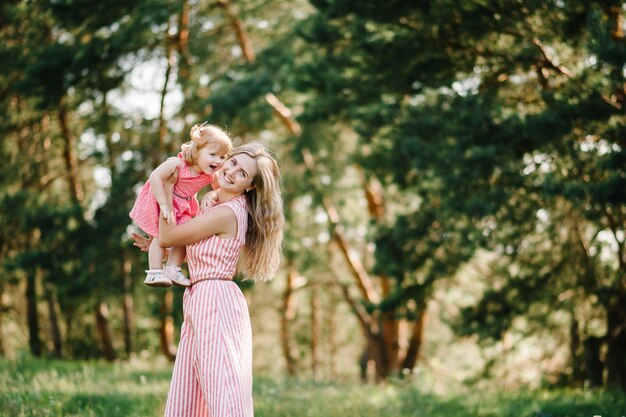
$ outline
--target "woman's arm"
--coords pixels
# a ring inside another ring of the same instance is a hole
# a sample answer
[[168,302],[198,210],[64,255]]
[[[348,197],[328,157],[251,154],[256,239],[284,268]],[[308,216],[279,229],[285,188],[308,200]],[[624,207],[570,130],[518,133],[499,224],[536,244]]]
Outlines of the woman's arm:
[[234,212],[228,207],[223,206],[212,209],[180,225],[169,224],[162,218],[160,219],[159,230],[159,242],[162,247],[182,246],[195,243],[215,235],[225,239],[235,237],[237,233],[237,221]]
[[[216,234],[222,238],[231,238],[236,236],[237,232],[237,221],[234,212],[229,207],[216,207],[180,225],[170,224],[161,216],[159,222],[159,242],[162,247],[182,246],[198,242]],[[164,184],[164,194],[168,205],[172,207],[173,193],[173,187],[178,175],[178,171],[176,168],[173,173]]]

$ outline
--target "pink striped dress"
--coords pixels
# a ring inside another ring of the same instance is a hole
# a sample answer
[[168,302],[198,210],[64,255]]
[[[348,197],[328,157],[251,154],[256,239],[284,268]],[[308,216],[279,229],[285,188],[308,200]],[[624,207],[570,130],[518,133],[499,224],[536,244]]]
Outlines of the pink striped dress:
[[[211,183],[213,176],[208,174],[193,175],[190,170],[191,167],[182,158],[182,154],[179,153],[177,157],[183,161],[183,167],[179,170],[178,179],[174,186],[173,205],[173,209],[176,219],[176,224],[184,223],[194,217],[198,212],[199,208],[199,204],[196,196],[199,190]],[[157,237],[160,211],[159,205],[151,190],[150,182],[146,181],[139,194],[129,215],[141,229],[150,236]]]
[[[241,249],[245,243],[248,220],[246,197],[240,196],[220,205],[229,207],[234,211],[237,221],[237,236],[229,239],[212,236],[202,241],[187,246],[188,264],[192,286],[186,289],[183,298],[183,308],[184,320],[165,412],[166,417],[253,417],[252,386],[252,333],[247,302],[239,287],[232,281]],[[213,208],[207,208],[201,214],[207,213]]]

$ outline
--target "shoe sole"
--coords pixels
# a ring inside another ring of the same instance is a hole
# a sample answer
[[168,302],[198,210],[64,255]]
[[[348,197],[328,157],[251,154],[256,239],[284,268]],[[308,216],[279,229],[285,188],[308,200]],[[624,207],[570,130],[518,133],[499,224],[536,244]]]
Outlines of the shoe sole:
[[150,282],[148,283],[144,282],[145,285],[153,287],[171,287],[172,285],[172,283],[166,282]]

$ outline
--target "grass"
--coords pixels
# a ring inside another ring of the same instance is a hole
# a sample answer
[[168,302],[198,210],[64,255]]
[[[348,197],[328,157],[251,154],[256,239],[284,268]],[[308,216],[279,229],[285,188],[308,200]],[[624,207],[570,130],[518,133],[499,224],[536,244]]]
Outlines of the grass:
[[[437,395],[422,390],[413,382],[388,383],[380,386],[340,383],[322,383],[296,379],[276,378],[256,375],[255,380],[255,417],[466,417],[470,416],[485,417],[626,417],[626,394],[622,392],[564,390],[476,392],[468,389],[463,393]],[[163,362],[150,363],[142,359],[116,363],[36,360],[28,358],[12,361],[0,359],[0,416],[12,417],[51,416],[145,417],[162,415],[172,366]]]
[[110,364],[102,362],[50,361],[43,360],[25,359],[16,361],[0,361],[0,416],[12,417],[49,416],[62,417],[79,416],[83,417],[118,416],[147,416],[160,415],[163,407],[169,383],[170,369],[162,365],[155,369],[146,362],[129,362]]

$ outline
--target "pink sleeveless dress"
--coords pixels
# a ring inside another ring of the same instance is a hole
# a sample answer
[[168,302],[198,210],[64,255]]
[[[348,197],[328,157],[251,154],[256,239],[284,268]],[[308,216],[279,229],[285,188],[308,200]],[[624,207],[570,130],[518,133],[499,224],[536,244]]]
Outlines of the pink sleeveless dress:
[[[184,320],[165,411],[165,417],[253,417],[252,376],[252,334],[247,301],[239,288],[233,281],[240,252],[245,243],[248,221],[246,196],[241,196],[220,205],[232,208],[237,220],[237,236],[229,239],[212,236],[202,241],[187,246],[188,264],[192,286],[186,289],[183,298],[183,310]],[[210,212],[211,208],[207,208],[200,215]]]
[[[192,175],[190,171],[191,167],[187,164],[179,153],[178,158],[182,160],[184,165],[179,171],[178,180],[174,186],[173,209],[176,220],[176,224],[181,224],[191,219],[198,213],[199,205],[197,198],[197,192],[204,187],[212,182],[213,176],[202,173],[198,175]],[[152,192],[149,181],[146,181],[139,194],[129,215],[134,222],[147,234],[154,237],[158,236],[158,229],[160,210],[158,203]]]

